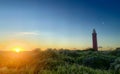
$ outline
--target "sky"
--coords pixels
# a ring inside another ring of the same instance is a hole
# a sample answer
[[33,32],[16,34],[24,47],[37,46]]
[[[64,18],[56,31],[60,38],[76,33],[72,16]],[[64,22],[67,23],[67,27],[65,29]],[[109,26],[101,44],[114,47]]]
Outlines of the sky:
[[39,48],[43,49],[48,48],[66,48],[73,49],[71,48],[83,49],[92,47],[92,30],[95,28],[97,32],[98,40],[98,46],[102,47],[105,49],[109,49],[113,48],[120,47],[120,30],[119,32],[120,26],[120,1],[118,0],[0,0],[0,49],[8,49],[13,47],[20,46],[26,49],[35,48]]

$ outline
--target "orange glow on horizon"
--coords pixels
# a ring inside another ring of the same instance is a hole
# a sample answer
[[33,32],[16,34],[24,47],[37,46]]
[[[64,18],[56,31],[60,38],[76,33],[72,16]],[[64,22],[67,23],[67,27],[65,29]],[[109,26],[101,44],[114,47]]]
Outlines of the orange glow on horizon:
[[12,40],[8,41],[4,44],[2,44],[1,49],[1,50],[10,51],[14,51],[18,52],[23,51],[29,51],[33,49],[34,47],[35,49],[34,43],[28,42],[30,41],[22,40]]

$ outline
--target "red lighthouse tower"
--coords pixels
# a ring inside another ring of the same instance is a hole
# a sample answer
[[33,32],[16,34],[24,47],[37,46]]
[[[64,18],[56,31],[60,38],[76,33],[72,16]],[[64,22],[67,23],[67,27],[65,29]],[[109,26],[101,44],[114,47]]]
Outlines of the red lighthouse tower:
[[97,52],[98,51],[97,38],[97,34],[94,28],[93,31],[92,35],[93,45],[93,50],[94,48]]

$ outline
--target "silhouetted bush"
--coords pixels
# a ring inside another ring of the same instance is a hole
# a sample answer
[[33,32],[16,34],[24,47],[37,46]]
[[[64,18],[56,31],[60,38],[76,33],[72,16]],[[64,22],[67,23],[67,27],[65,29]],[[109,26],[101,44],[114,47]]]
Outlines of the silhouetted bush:
[[82,51],[96,51],[96,50],[92,48],[88,48],[84,50]]

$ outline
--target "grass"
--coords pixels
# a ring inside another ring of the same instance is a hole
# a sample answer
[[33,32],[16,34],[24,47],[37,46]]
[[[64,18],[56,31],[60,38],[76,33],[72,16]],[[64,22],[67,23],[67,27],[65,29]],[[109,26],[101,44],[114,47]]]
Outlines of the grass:
[[2,51],[0,53],[0,74],[120,74],[120,61],[119,59],[120,51],[118,51],[119,49],[111,51],[96,51],[86,50],[88,51],[80,50],[66,50],[60,49],[62,50],[49,49],[44,51],[40,51],[38,48],[37,50],[31,51],[27,51],[18,53]]

